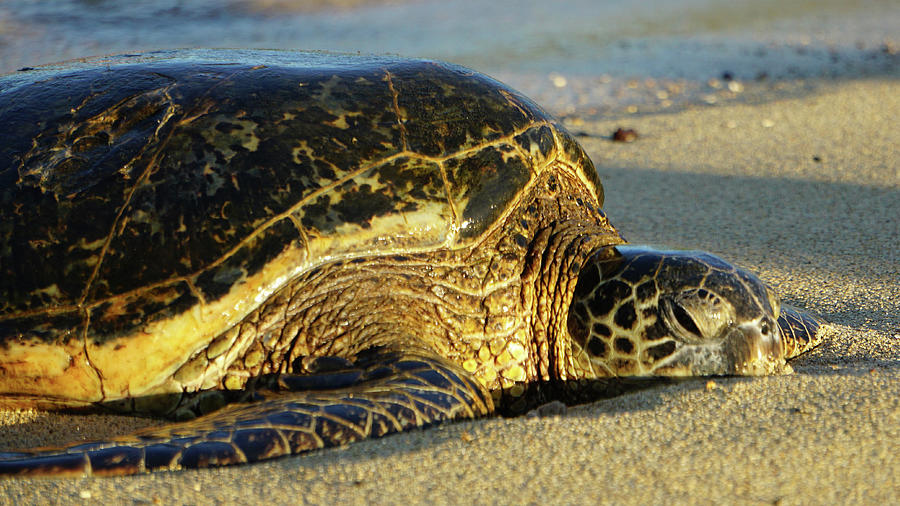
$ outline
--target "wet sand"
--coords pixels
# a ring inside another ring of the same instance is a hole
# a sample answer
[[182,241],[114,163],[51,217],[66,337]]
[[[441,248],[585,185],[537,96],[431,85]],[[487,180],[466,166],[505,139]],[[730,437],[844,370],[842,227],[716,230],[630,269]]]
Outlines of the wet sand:
[[[690,380],[569,409],[565,414],[540,418],[488,419],[447,425],[306,455],[249,466],[107,479],[25,479],[0,481],[0,498],[18,504],[74,501],[192,503],[571,503],[885,504],[900,499],[900,204],[900,137],[895,120],[900,112],[900,84],[893,78],[832,82],[812,96],[694,109],[679,112],[597,119],[570,115],[565,122],[590,152],[607,189],[607,213],[631,242],[710,250],[754,270],[776,286],[788,302],[819,314],[831,321],[824,345],[794,363],[795,375],[763,378],[725,378]],[[117,417],[64,417],[33,412],[0,412],[0,449],[118,434],[149,421]],[[626,145],[607,138],[619,126],[636,129],[639,139]]]

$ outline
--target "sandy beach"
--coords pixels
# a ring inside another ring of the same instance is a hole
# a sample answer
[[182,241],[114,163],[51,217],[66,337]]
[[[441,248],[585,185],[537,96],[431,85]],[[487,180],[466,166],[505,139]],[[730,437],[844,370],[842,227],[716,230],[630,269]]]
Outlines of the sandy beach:
[[[811,504],[886,504],[900,500],[900,209],[900,83],[893,77],[833,81],[804,96],[641,115],[605,117],[570,115],[564,120],[592,156],[606,188],[608,215],[631,242],[708,250],[752,269],[776,286],[786,301],[830,320],[824,345],[794,363],[794,375],[762,378],[724,378],[689,380],[568,409],[567,413],[539,418],[489,419],[458,423],[251,466],[106,479],[21,479],[0,481],[2,502],[20,504],[80,502],[190,504],[396,503]],[[107,416],[62,416],[32,412],[0,413],[0,448],[5,449],[117,434],[151,421]],[[640,136],[634,143],[613,143],[608,137],[618,127],[634,128]]]

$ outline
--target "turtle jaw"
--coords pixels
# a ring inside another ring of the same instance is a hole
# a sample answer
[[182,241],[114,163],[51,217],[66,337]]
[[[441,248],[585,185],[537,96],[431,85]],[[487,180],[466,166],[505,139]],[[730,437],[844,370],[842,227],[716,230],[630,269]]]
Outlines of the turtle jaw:
[[764,334],[761,330],[761,325],[757,323],[743,324],[737,329],[742,336],[733,341],[734,370],[733,374],[747,376],[759,376],[793,372],[785,359],[785,345],[781,331],[777,324],[765,324],[770,330]]
[[683,343],[668,360],[664,360],[654,370],[655,375],[708,376],[715,375],[759,376],[778,374],[790,374],[794,370],[786,363],[784,339],[778,326],[762,320],[728,328],[722,338],[710,342],[692,343]]

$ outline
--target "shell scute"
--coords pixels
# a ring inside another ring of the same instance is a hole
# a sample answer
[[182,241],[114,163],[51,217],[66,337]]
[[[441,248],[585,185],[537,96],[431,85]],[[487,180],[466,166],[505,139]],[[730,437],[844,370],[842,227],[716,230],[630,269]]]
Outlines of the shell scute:
[[[87,402],[101,400],[100,380],[95,370],[91,368],[86,355],[83,337],[87,320],[81,311],[62,311],[56,313],[25,316],[0,321],[0,336],[4,337],[2,344],[2,377],[2,391],[24,394],[57,396]],[[47,405],[53,405],[54,400],[48,400]]]
[[302,207],[297,214],[310,238],[310,246],[315,256],[346,255],[367,251],[376,251],[388,249],[417,249],[436,246],[445,243],[454,219],[446,193],[439,165],[430,160],[413,157],[400,157],[366,171],[321,195],[313,202]]
[[[2,101],[5,105],[18,99],[43,111],[38,121],[21,122],[22,111],[0,108],[0,122],[15,135],[5,135],[0,162],[3,183],[0,194],[0,237],[7,238],[3,253],[5,257],[46,259],[41,268],[31,273],[9,272],[21,264],[4,265],[5,275],[14,283],[2,283],[2,313],[35,309],[49,305],[71,304],[80,298],[99,258],[98,247],[108,235],[118,209],[124,202],[129,191],[127,181],[139,173],[138,164],[133,163],[163,115],[165,105],[159,82],[153,81],[150,92],[137,94],[132,84],[123,84],[121,89],[110,90],[108,84],[75,80],[64,84],[71,95],[87,94],[79,103],[67,105],[57,95],[39,94],[49,102],[35,104],[35,97],[18,97],[16,91]],[[59,288],[52,300],[35,300],[31,295],[54,284]],[[98,88],[93,90],[79,88],[79,84]],[[57,83],[52,79],[43,85],[51,87]]]
[[599,175],[590,159],[583,149],[570,134],[561,129],[557,138],[559,142],[561,152],[560,156],[583,180],[589,190],[596,193],[597,203],[597,208],[602,207],[604,200],[603,186],[600,181]]
[[0,321],[0,334],[5,335],[17,336],[19,341],[23,343],[34,342],[49,342],[61,345],[71,341],[80,341],[83,332],[84,320],[84,315],[78,311],[64,311],[48,315],[44,314],[33,316],[22,316]]
[[529,129],[514,137],[514,139],[519,148],[530,156],[532,166],[536,167],[540,167],[556,157],[556,144],[553,133],[548,125],[541,125],[534,128]]
[[86,336],[89,344],[101,344],[117,338],[122,335],[131,335],[141,331],[158,320],[167,318],[185,311],[196,304],[198,300],[185,282],[178,282],[156,287],[105,301],[90,309],[90,324]]
[[[257,234],[250,237],[230,254],[214,265],[202,271],[192,278],[192,283],[202,296],[205,304],[218,300],[230,292],[234,286],[244,283],[282,255],[288,250],[292,250],[294,259],[299,262],[295,268],[303,267],[306,254],[306,243],[290,219],[282,219],[271,226],[264,228]],[[285,266],[286,274],[291,270]]]
[[510,206],[532,177],[532,165],[522,155],[509,144],[500,144],[486,147],[476,152],[471,152],[456,158],[449,159],[444,164],[452,194],[451,198],[461,216],[461,235],[464,240],[479,236]]
[[491,79],[462,68],[447,64],[428,63],[415,65],[405,64],[389,68],[400,114],[404,121],[407,141],[410,150],[432,157],[443,157],[496,140],[534,122],[547,119],[539,107]]
[[[138,182],[110,243],[88,301],[127,291],[137,282],[149,284],[204,269],[280,213],[284,213],[317,190],[339,181],[359,166],[385,155],[383,146],[391,141],[390,128],[379,128],[385,114],[393,115],[389,91],[382,88],[380,102],[366,79],[342,79],[338,76],[307,76],[286,70],[233,70],[200,95],[198,87],[188,86],[177,95],[185,103],[171,120],[172,132],[161,136],[147,153],[150,160],[146,181]],[[373,123],[351,129],[337,120],[355,105],[346,88],[351,86],[364,95],[361,114]],[[135,265],[134,248],[148,252],[157,267]]]

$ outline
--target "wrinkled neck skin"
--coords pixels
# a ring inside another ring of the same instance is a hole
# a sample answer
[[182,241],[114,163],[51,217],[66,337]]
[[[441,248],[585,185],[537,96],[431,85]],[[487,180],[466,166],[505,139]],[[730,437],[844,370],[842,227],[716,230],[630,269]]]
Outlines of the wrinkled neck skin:
[[560,224],[552,229],[547,229],[538,234],[534,242],[527,269],[523,275],[524,286],[534,286],[532,306],[533,321],[532,325],[533,339],[538,345],[537,359],[540,366],[538,380],[563,382],[593,377],[588,370],[581,365],[573,352],[571,335],[568,323],[568,317],[580,271],[590,255],[614,254],[613,245],[623,243],[619,236],[612,237],[607,231],[590,229],[576,222]]
[[[569,314],[580,272],[588,259],[615,255],[614,246],[625,242],[611,227],[598,228],[579,222],[564,222],[543,230],[535,237],[522,278],[525,294],[523,300],[529,301],[531,340],[534,344],[534,361],[538,366],[536,376],[530,378],[527,385],[503,388],[499,397],[495,394],[496,403],[500,412],[507,415],[516,415],[555,400],[562,400],[568,404],[586,402],[600,397],[617,395],[635,387],[624,382],[599,377],[577,354],[569,322]],[[637,388],[643,387],[647,382],[635,382]]]

